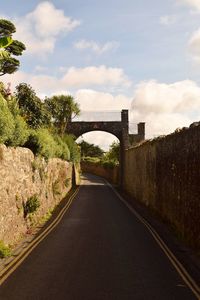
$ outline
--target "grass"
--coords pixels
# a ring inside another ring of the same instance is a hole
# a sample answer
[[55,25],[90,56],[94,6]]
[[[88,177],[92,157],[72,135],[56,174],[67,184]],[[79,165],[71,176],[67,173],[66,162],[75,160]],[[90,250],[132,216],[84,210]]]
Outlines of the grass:
[[10,247],[5,245],[3,241],[1,239],[0,244],[0,258],[3,258],[11,256],[11,251]]

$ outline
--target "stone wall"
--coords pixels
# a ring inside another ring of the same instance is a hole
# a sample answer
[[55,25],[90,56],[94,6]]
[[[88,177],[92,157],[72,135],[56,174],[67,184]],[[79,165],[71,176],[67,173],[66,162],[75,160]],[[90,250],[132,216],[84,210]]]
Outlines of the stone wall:
[[98,163],[88,162],[81,162],[81,166],[82,172],[89,173],[99,176],[103,177],[104,178],[110,182],[114,184],[118,184],[119,182],[119,167],[115,167],[111,168],[109,167],[105,167]]
[[[41,158],[35,158],[33,154],[29,149],[17,147],[18,148],[8,148],[4,145],[0,145],[0,240],[3,240],[7,244],[14,244],[23,235],[32,224],[36,223],[60,202],[66,194],[71,189],[72,181],[72,164],[58,159],[51,159],[47,162]],[[36,212],[25,217],[23,208],[28,199],[35,194],[40,203],[40,206]],[[75,169],[75,174],[78,179],[77,173]]]
[[165,220],[170,223],[181,236],[191,245],[200,249],[200,126],[195,126],[170,135],[147,142],[142,145],[127,150],[125,156],[125,169],[124,188],[130,195],[155,211]]

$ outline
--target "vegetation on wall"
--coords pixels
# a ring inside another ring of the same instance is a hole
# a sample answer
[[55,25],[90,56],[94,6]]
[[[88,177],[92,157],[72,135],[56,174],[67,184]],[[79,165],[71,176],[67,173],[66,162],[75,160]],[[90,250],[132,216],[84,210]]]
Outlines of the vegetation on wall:
[[26,218],[28,214],[32,214],[32,213],[36,212],[40,205],[40,202],[38,197],[36,194],[34,195],[29,198],[28,199],[23,205],[24,213],[24,218]]
[[0,242],[0,258],[2,258],[7,257],[11,255],[11,250],[8,246],[7,247],[1,239]]

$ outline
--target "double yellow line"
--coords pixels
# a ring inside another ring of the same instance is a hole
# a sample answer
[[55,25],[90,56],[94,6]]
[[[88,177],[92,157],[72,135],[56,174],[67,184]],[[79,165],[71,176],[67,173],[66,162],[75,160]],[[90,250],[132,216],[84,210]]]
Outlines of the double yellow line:
[[10,276],[25,259],[37,246],[42,240],[44,240],[47,235],[59,224],[67,210],[68,210],[73,200],[79,191],[80,187],[78,187],[66,204],[59,213],[58,215],[47,228],[43,231],[32,241],[30,243],[23,251],[19,253],[19,255],[10,262],[0,273],[0,285]]
[[112,185],[105,180],[106,184],[111,188],[118,197],[129,209],[136,217],[141,223],[143,223],[159,246],[163,251],[170,261],[171,263],[182,278],[183,280],[197,298],[199,300],[200,300],[200,288],[199,286],[190,275],[167,246],[164,242],[159,235],[147,221],[137,213],[133,207],[128,204],[124,199],[115,189]]

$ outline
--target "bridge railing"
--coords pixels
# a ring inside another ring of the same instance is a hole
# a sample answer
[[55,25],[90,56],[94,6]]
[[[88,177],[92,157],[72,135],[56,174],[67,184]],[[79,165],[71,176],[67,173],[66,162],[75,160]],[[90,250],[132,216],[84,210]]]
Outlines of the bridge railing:
[[82,122],[80,121],[90,122],[94,121],[99,122],[116,121],[121,121],[121,111],[81,111],[81,113],[80,115],[73,118],[72,121],[73,122]]

